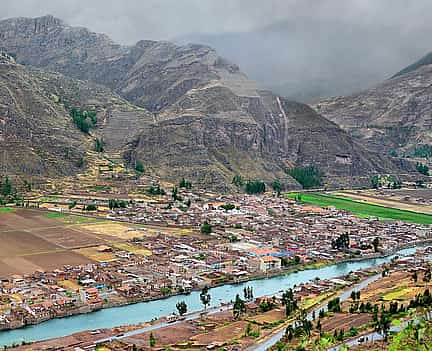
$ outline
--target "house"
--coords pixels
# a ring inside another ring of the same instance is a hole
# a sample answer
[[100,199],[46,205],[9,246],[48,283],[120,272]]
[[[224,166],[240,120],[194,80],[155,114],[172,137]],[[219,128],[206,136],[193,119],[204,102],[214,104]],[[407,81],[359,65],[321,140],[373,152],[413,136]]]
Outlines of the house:
[[259,267],[260,271],[265,272],[269,271],[270,270],[280,269],[281,267],[281,259],[276,257],[270,256],[264,256],[259,259],[260,264]]

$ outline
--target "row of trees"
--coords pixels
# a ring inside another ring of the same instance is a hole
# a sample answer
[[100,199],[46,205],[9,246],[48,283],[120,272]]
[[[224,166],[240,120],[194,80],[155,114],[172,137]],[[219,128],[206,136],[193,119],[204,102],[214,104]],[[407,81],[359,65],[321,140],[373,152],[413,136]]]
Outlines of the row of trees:
[[114,199],[110,199],[108,203],[109,208],[110,210],[118,208],[127,208],[128,204],[127,201]]
[[306,167],[297,167],[286,169],[286,173],[295,179],[299,183],[301,184],[304,189],[317,188],[321,187],[323,184],[324,173],[316,167],[312,166]]

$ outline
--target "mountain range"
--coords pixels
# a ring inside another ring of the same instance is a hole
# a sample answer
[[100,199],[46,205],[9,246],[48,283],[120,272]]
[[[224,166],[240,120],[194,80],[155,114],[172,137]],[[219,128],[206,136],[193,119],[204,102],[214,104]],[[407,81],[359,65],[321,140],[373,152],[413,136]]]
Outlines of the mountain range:
[[[123,46],[115,43],[106,35],[94,33],[85,28],[73,27],[50,15],[38,18],[16,18],[0,21],[0,51],[4,52],[0,65],[0,131],[3,173],[30,174],[56,176],[71,174],[84,167],[86,151],[91,150],[95,139],[104,140],[106,152],[119,153],[131,167],[138,161],[143,163],[147,173],[174,182],[184,177],[196,183],[221,189],[229,188],[233,175],[241,175],[246,179],[259,179],[269,182],[279,178],[286,187],[295,188],[300,185],[284,171],[288,168],[314,166],[325,172],[327,185],[349,186],[369,184],[370,175],[378,173],[401,174],[413,169],[410,165],[393,160],[369,149],[363,145],[363,138],[353,138],[349,125],[338,119],[341,114],[331,109],[332,102],[319,104],[324,117],[305,104],[292,101],[260,88],[243,73],[238,66],[221,57],[212,48],[202,45],[177,45],[169,42],[141,41],[132,46]],[[71,118],[71,111],[94,112],[97,118],[89,130],[80,130]],[[15,153],[16,145],[24,145]],[[346,130],[333,121],[340,123]]]

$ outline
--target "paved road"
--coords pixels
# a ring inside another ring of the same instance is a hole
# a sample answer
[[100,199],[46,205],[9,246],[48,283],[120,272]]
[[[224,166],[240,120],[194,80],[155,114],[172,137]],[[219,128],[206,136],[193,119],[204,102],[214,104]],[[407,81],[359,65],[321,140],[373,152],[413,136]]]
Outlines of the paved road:
[[232,310],[232,305],[225,305],[221,306],[212,308],[202,311],[195,312],[188,315],[184,317],[184,319],[169,323],[167,322],[162,322],[152,325],[134,330],[123,334],[118,336],[113,336],[108,338],[100,339],[95,341],[96,344],[110,341],[119,340],[155,330],[169,326],[175,325],[185,321],[189,321],[201,318],[204,315],[213,315],[223,311]]
[[[285,328],[280,331],[270,338],[259,344],[254,345],[247,349],[247,351],[265,351],[274,345],[284,336],[285,332]],[[339,297],[343,301],[347,300],[350,296],[353,291],[361,290],[373,282],[381,278],[381,275],[377,274],[356,285],[352,287],[348,290],[334,297]],[[313,312],[315,312],[315,315],[319,315],[320,310],[327,311],[327,306],[326,306],[315,309],[312,313],[311,311],[307,317],[310,321],[312,318]]]

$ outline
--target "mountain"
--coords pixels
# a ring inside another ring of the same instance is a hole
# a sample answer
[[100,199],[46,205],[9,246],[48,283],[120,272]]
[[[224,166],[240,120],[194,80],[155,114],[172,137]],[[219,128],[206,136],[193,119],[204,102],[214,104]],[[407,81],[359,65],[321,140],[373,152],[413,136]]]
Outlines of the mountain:
[[0,170],[2,174],[50,175],[55,176],[69,174],[77,170],[85,149],[83,145],[86,141],[85,136],[78,132],[71,122],[70,118],[63,108],[57,105],[42,87],[39,80],[23,67],[17,64],[12,57],[0,53]]
[[315,106],[316,110],[324,116],[338,124],[348,131],[362,143],[370,148],[382,153],[415,156],[417,149],[422,146],[426,147],[432,143],[432,136],[431,132],[432,124],[432,64],[428,64],[423,60],[424,64],[412,69],[408,69],[405,74],[398,74],[394,77],[371,89],[350,96],[333,98],[324,100]]
[[432,52],[430,52],[419,60],[403,69],[393,76],[393,78],[409,73],[416,70],[421,67],[427,65],[431,65],[432,63]]
[[[205,44],[215,48],[221,55],[241,65],[242,69],[262,86],[288,98],[307,103],[315,103],[327,97],[351,94],[373,86],[388,78],[391,74],[416,58],[427,48],[428,42],[429,24],[421,23],[415,27],[401,29],[397,23],[389,21],[385,24],[379,20],[379,25],[366,21],[354,20],[346,16],[327,16],[323,10],[323,16],[304,16],[298,14],[286,15],[291,18],[247,31],[209,34],[203,33],[193,33],[175,39],[180,43],[195,42]],[[399,40],[394,40],[394,33],[399,33]]]
[[223,189],[228,186],[233,175],[240,174],[249,179],[260,179],[270,182],[277,178],[290,187],[299,187],[297,183],[283,172],[288,167],[316,166],[326,173],[328,184],[359,184],[369,182],[369,175],[376,172],[397,173],[401,171],[397,165],[365,149],[335,124],[319,115],[306,105],[281,98],[270,92],[261,90],[235,65],[222,58],[210,47],[192,44],[181,46],[166,42],[142,41],[133,46],[121,46],[113,42],[105,35],[93,33],[84,28],[71,27],[51,16],[32,19],[19,18],[0,21],[0,48],[14,56],[19,63],[25,65],[44,85],[45,89],[69,106],[96,111],[98,124],[89,133],[93,136],[103,138],[108,152],[120,153],[131,166],[139,159],[145,164],[146,172],[175,182],[184,177],[197,183]]

